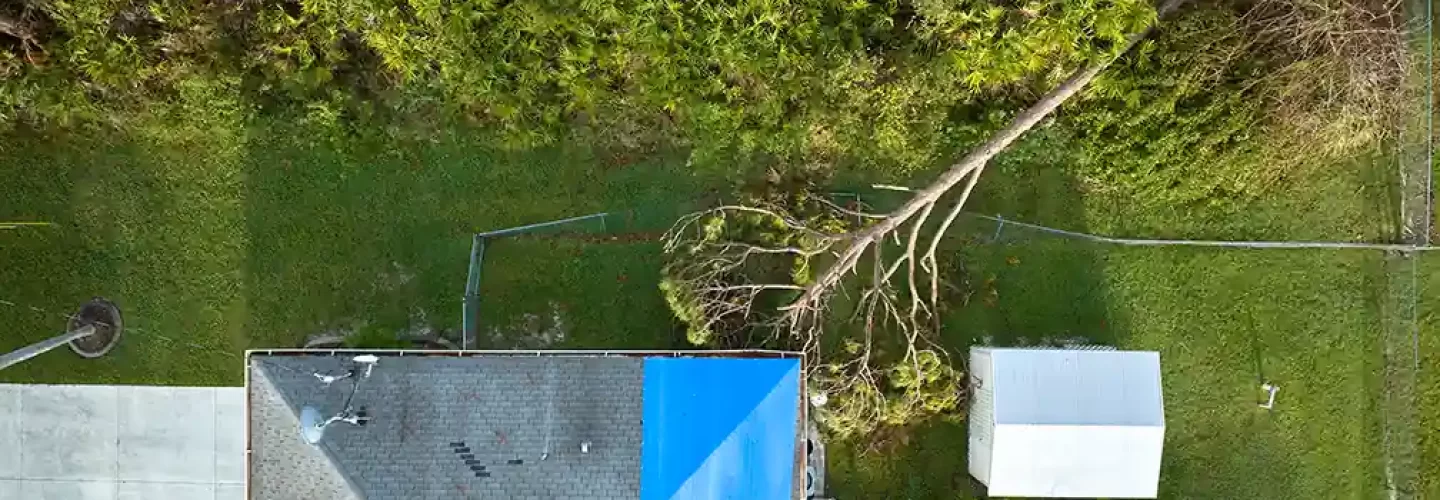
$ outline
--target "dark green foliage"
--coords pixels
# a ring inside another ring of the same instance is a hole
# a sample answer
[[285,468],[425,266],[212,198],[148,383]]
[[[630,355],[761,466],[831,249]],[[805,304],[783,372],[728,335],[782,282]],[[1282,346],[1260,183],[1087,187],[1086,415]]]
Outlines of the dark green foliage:
[[[799,290],[779,289],[758,291],[744,288],[716,293],[717,288],[782,282],[797,287],[811,283],[816,260],[829,256],[823,251],[834,243],[820,234],[840,234],[860,228],[860,222],[837,211],[833,202],[825,200],[810,181],[801,179],[782,183],[768,184],[743,196],[740,205],[766,208],[758,210],[708,212],[675,230],[668,241],[668,261],[662,271],[660,289],[670,309],[686,327],[686,339],[691,345],[714,348],[773,348],[798,350],[803,348],[775,336],[774,323],[780,316],[779,308],[796,299]],[[794,251],[751,251],[758,249],[788,249]]]
[[0,59],[0,121],[103,119],[114,122],[122,110],[140,111],[166,103],[185,81],[243,90],[256,103],[291,107],[322,124],[359,119],[383,113],[472,121],[501,128],[517,145],[544,142],[582,127],[614,142],[631,143],[640,135],[663,133],[668,140],[691,146],[701,161],[732,164],[731,156],[757,153],[792,161],[832,160],[843,156],[916,168],[934,161],[944,143],[947,119],[954,110],[983,97],[1045,86],[1064,70],[1107,50],[1154,16],[1147,2],[1134,0],[997,4],[977,2],[807,0],[699,2],[648,0],[502,2],[494,0],[444,1],[347,0],[227,2],[84,0],[52,4],[29,17],[44,27],[44,54],[31,63],[15,51]]
[[831,200],[808,178],[787,181],[775,180],[743,196],[739,209],[718,209],[684,218],[667,236],[667,261],[659,286],[670,309],[686,327],[686,340],[693,345],[710,348],[747,349],[765,348],[807,352],[811,393],[829,400],[815,410],[816,422],[839,437],[862,438],[882,426],[905,427],[938,415],[956,415],[963,400],[963,372],[954,368],[944,352],[919,344],[904,329],[881,317],[874,326],[859,326],[870,321],[847,300],[835,297],[825,304],[825,329],[796,329],[783,308],[799,298],[800,288],[814,282],[813,268],[828,264],[840,235],[860,230],[874,219],[858,217],[855,200]]
[[1254,80],[1262,73],[1255,60],[1230,56],[1244,50],[1242,40],[1233,33],[1234,16],[1222,10],[1199,10],[1180,15],[1094,82],[1083,95],[1061,113],[1061,123],[1073,132],[1082,154],[1080,174],[1096,185],[1123,190],[1145,198],[1171,204],[1208,200],[1213,202],[1234,196],[1250,194],[1245,176],[1255,169],[1240,156],[1255,145],[1249,140],[1263,121],[1263,99],[1256,90]]

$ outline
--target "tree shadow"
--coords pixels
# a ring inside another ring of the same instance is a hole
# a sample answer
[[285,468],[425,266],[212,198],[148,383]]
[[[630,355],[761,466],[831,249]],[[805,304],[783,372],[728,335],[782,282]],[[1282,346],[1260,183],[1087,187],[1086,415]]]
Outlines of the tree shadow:
[[[1104,248],[1082,241],[1060,237],[963,214],[947,233],[941,247],[941,266],[947,268],[939,341],[950,354],[951,363],[963,370],[971,346],[1020,346],[1117,345],[1128,337],[1127,323],[1112,310],[1105,277]],[[967,431],[965,422],[938,419],[895,432],[877,452],[864,443],[840,443],[831,447],[829,480],[837,497],[893,498],[984,498],[984,487],[971,479],[966,466]],[[1078,231],[1087,229],[1082,188],[1068,169],[1072,160],[1047,129],[1042,129],[995,160],[987,168],[966,210],[972,214],[989,214]]]
[[[1083,344],[1116,345],[1125,339],[1125,325],[1112,314],[1104,272],[1104,246],[1089,241],[1059,236],[985,218],[965,217],[950,236],[947,248],[956,262],[954,280],[960,296],[948,305],[944,337],[949,348],[961,354],[971,345],[1018,346],[1053,346]],[[967,211],[1082,232],[1087,232],[1086,206],[1082,186],[1069,170],[1072,160],[1046,129],[998,159],[986,170]]]
[[[1267,254],[1187,249],[1124,248],[1054,235],[972,216],[956,224],[945,248],[951,256],[953,296],[947,301],[941,339],[957,365],[963,364],[972,345],[1061,347],[1094,344],[1161,352],[1162,383],[1168,426],[1160,496],[1195,498],[1278,498],[1296,491],[1371,492],[1375,449],[1369,436],[1375,421],[1373,401],[1361,400],[1375,381],[1369,306],[1372,262],[1361,255]],[[939,421],[908,429],[906,444],[878,453],[851,446],[831,447],[842,471],[853,476],[830,475],[831,485],[854,496],[921,498],[983,497],[984,489],[955,479],[965,471],[966,430],[963,424]],[[1061,142],[1041,134],[995,162],[980,183],[970,210],[1085,233],[1097,215],[1085,213],[1094,201],[1071,173]],[[1284,379],[1289,412],[1271,415],[1257,408],[1259,377]],[[934,449],[949,449],[946,470],[936,470],[914,460]],[[1352,460],[1326,458],[1328,442],[1353,449]],[[1308,378],[1307,370],[1335,370],[1334,386],[1323,390],[1326,380]],[[1061,152],[1032,150],[1040,145]],[[1352,407],[1334,406],[1349,398]]]
[[[251,243],[247,267],[250,314],[247,321],[253,346],[294,346],[308,334],[359,321],[378,321],[404,328],[430,327],[458,340],[471,243],[473,233],[603,212],[616,212],[618,217],[557,231],[583,233],[585,238],[505,238],[487,245],[481,276],[482,345],[517,347],[502,339],[490,343],[489,329],[523,332],[532,317],[568,324],[564,342],[546,342],[545,347],[652,347],[669,332],[670,318],[658,296],[658,250],[639,242],[612,242],[604,238],[636,229],[636,217],[675,208],[697,197],[701,183],[675,157],[663,155],[618,167],[606,166],[587,146],[571,143],[521,150],[503,148],[479,130],[444,128],[428,139],[341,135],[312,136],[273,120],[252,126],[251,150],[247,162],[246,227]],[[647,316],[643,325],[626,324],[626,309],[616,309],[615,297],[644,297],[650,300],[630,306],[664,314]]]

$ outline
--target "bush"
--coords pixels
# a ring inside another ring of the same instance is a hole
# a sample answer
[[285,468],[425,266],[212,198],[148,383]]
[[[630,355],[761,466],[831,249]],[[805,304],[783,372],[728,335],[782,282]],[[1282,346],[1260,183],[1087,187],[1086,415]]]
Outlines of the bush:
[[1155,204],[1222,203],[1261,195],[1276,182],[1299,169],[1327,165],[1370,149],[1391,134],[1398,108],[1405,106],[1403,83],[1409,67],[1397,14],[1395,2],[1350,2],[1267,0],[1256,2],[1212,3],[1189,8],[1166,21],[1153,37],[1096,79],[1084,93],[1061,110],[1059,120],[1083,152],[1079,172],[1091,188],[1120,191]]
[[1079,171],[1089,184],[1104,189],[1119,189],[1150,201],[1175,204],[1218,199],[1251,193],[1244,177],[1254,166],[1237,158],[1253,146],[1248,139],[1263,119],[1262,99],[1252,82],[1262,71],[1251,59],[1225,57],[1233,51],[1244,50],[1244,42],[1229,29],[1235,22],[1233,15],[1221,10],[1201,10],[1185,13],[1159,30],[1155,38],[1144,43],[1092,83],[1080,98],[1068,104],[1059,116],[1062,124],[1072,132],[1083,153]]
[[166,102],[180,74],[239,80],[257,102],[302,110],[323,106],[347,120],[392,113],[416,113],[478,122],[501,129],[519,145],[548,141],[581,127],[604,137],[628,131],[631,123],[660,124],[674,142],[692,147],[698,161],[729,164],[728,158],[760,153],[795,164],[852,156],[863,162],[913,169],[929,165],[945,144],[945,122],[954,108],[1045,85],[1065,69],[1111,49],[1154,15],[1147,2],[1132,0],[1013,3],[909,1],[741,0],[718,2],[672,2],[656,0],[553,0],[526,2],[412,0],[267,0],[240,2],[78,0],[53,3],[28,21],[41,29],[45,61],[25,64],[13,50],[0,63],[0,71],[20,75],[6,81],[0,114],[5,119],[103,119],[117,107],[137,109]]

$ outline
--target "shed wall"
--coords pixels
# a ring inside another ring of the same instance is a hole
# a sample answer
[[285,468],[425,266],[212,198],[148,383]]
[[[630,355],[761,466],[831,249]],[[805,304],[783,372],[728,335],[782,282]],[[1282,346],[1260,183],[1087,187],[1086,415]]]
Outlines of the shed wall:
[[969,412],[969,434],[968,461],[970,474],[984,484],[989,485],[994,437],[994,398],[992,365],[989,350],[976,349],[971,352],[969,369],[970,377],[971,402]]

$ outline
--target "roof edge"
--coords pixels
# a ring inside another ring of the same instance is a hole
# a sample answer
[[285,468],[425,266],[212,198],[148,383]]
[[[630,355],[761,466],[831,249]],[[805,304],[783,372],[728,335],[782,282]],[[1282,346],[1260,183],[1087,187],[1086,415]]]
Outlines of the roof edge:
[[754,358],[804,358],[803,353],[795,351],[767,350],[759,349],[719,350],[460,350],[386,349],[364,349],[342,348],[320,349],[292,348],[278,348],[274,349],[250,349],[245,351],[246,358],[256,355],[280,356],[287,355],[344,354],[369,354],[395,356],[444,356],[455,357],[478,356],[509,357],[584,356],[611,357],[727,357]]
[[997,420],[994,426],[1033,427],[1083,427],[1106,428],[1159,428],[1163,430],[1166,426],[1163,421],[1157,424],[1140,423],[1130,424],[1087,424],[1065,423],[1032,423],[1002,422]]

